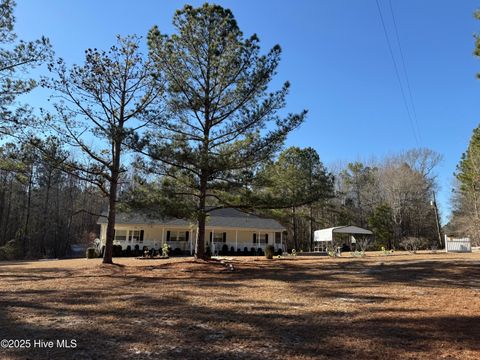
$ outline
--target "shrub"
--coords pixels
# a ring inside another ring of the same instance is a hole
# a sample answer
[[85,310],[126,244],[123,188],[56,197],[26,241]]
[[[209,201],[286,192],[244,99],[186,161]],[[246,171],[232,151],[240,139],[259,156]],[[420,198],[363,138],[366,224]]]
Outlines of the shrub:
[[172,253],[173,256],[179,256],[183,255],[183,250],[179,248],[175,248]]
[[167,243],[164,243],[162,246],[161,252],[162,250],[162,256],[164,257],[168,257],[170,249]]
[[257,256],[263,256],[264,254],[263,250],[262,248],[258,248],[257,253],[256,252]]
[[356,250],[358,250],[361,252],[365,253],[365,251],[369,248],[372,243],[372,237],[370,236],[360,236],[356,238]]
[[138,244],[136,244],[134,248],[133,254],[134,256],[138,256],[140,253],[140,248]]
[[125,256],[128,257],[132,256],[132,252],[131,247],[132,246],[128,245],[125,250],[124,253]]
[[7,242],[7,244],[1,247],[0,248],[0,260],[12,260],[16,259],[20,257],[20,253],[19,249],[15,240],[10,240],[12,241]]
[[228,245],[224,244],[222,247],[221,251],[221,255],[228,255],[228,251],[229,251]]
[[230,249],[230,255],[235,255],[235,248],[232,246]]
[[122,255],[122,246],[120,245],[113,245],[112,251],[113,253],[113,257],[121,257]]
[[243,254],[244,255],[249,255],[249,251],[247,247],[244,247]]
[[412,237],[406,237],[408,238],[404,238],[400,243],[400,247],[401,246],[407,251],[411,253],[415,253],[421,248],[426,246],[426,240],[422,238]]
[[87,259],[91,259],[97,257],[96,249],[92,247],[88,247],[90,248],[87,248],[86,253],[86,257]]
[[255,255],[256,254],[256,250],[253,246],[250,250],[250,255]]
[[141,256],[144,257],[148,257],[149,255],[149,250],[148,246],[143,246],[142,249]]
[[242,251],[239,247],[236,251],[236,256],[242,256],[243,254],[242,255]]
[[267,245],[265,249],[265,257],[268,259],[273,259],[273,258],[275,251],[274,246],[272,245]]
[[6,247],[0,247],[0,260],[8,260],[8,253],[6,249],[4,248]]

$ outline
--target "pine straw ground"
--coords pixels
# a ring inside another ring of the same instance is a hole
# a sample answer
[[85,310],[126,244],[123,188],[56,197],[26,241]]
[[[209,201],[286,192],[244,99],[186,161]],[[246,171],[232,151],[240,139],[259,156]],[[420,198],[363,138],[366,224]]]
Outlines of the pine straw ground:
[[76,339],[78,346],[74,349],[0,349],[0,359],[312,359],[335,358],[375,359],[418,358],[432,359],[447,358],[480,359],[480,253],[454,254],[385,255],[371,254],[364,258],[298,257],[293,260],[267,260],[263,258],[226,258],[234,266],[233,270],[218,262],[196,263],[190,258],[156,260],[116,259],[118,265],[102,266],[99,259],[89,260],[84,259],[30,262],[0,263],[0,339],[24,339],[39,340]]

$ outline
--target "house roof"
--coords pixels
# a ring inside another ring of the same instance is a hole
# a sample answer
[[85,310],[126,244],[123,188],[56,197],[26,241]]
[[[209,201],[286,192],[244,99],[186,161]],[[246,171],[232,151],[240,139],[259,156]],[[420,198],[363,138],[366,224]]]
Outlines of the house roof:
[[[256,215],[247,213],[233,208],[226,208],[224,209],[217,209],[210,212],[206,223],[206,227],[233,228],[264,229],[281,231],[285,229],[279,222],[273,219],[261,217]],[[137,212],[133,213],[117,213],[116,218],[116,224],[154,225],[187,226],[191,226],[191,221],[175,218],[157,218]],[[107,224],[106,212],[104,212],[97,222],[99,224]]]
[[372,235],[373,233],[372,231],[355,226],[339,226],[318,230],[314,232],[314,241],[333,241],[333,233],[351,234],[353,235],[357,234],[366,235]]

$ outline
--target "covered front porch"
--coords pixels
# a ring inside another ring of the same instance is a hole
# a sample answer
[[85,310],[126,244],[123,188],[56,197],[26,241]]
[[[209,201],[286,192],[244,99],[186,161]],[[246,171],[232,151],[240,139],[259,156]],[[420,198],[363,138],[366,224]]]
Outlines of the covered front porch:
[[[172,251],[180,252],[186,255],[193,255],[196,245],[198,233],[196,228],[180,226],[146,225],[126,225],[118,224],[115,228],[115,234],[114,245],[120,245],[124,251],[129,247],[132,250],[136,249],[141,250],[145,248],[159,250],[166,243]],[[236,253],[261,249],[263,252],[268,244],[273,245],[276,251],[285,250],[283,232],[281,231],[269,229],[243,229],[223,227],[211,227],[207,226],[205,234],[205,248],[213,255],[218,255],[225,252],[226,249],[230,253]],[[106,224],[101,224],[101,244],[104,245],[106,237]]]

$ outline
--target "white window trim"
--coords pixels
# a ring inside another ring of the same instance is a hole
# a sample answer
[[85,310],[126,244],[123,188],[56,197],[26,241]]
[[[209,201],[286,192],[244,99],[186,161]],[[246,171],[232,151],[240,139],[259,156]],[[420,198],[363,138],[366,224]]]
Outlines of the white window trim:
[[[141,231],[143,230],[145,235],[145,230],[143,229],[115,229],[115,236],[114,241],[121,242],[125,242],[139,244],[143,244],[143,242],[141,239]],[[126,237],[124,240],[120,240],[116,238],[118,231],[125,231],[126,233]],[[138,240],[134,241],[132,239],[134,232],[138,232]]]
[[[189,230],[172,230],[168,229],[167,231],[171,232],[170,233],[170,237],[169,242],[179,242],[183,243],[187,242],[186,233]],[[179,238],[179,234],[183,234],[183,238],[182,240],[178,240]],[[174,233],[175,235],[175,240],[172,240]]]

